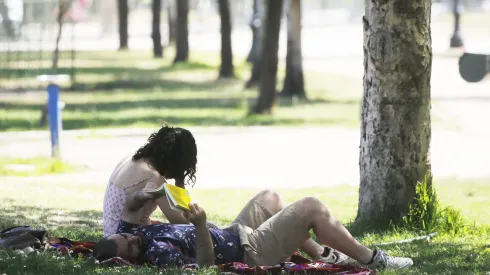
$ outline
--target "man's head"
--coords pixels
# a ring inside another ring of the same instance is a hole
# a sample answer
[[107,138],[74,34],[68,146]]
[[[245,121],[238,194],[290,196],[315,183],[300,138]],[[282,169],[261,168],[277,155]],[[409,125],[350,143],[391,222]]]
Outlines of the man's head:
[[93,252],[94,257],[98,260],[103,261],[115,257],[119,257],[124,259],[132,263],[140,263],[143,255],[144,257],[143,248],[143,239],[139,237],[132,234],[122,233],[111,235],[100,240],[96,245]]
[[195,183],[195,178],[197,159],[197,148],[195,140],[191,132],[186,129],[164,125],[162,128],[150,135],[146,144],[137,150],[132,159],[135,161],[137,160],[144,159],[150,163],[156,171],[158,171],[162,176],[184,182],[187,178],[187,182]]

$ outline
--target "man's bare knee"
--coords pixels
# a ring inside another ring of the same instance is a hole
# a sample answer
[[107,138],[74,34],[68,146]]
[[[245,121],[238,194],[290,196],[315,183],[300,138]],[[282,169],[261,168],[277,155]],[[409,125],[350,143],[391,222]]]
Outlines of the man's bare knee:
[[279,194],[273,190],[271,189],[265,189],[261,191],[260,191],[258,195],[260,197],[266,200],[273,201],[280,201],[281,199]]
[[283,203],[281,198],[279,194],[273,190],[271,189],[264,189],[257,195],[259,200],[261,204],[274,214],[280,211],[283,207]]
[[324,214],[330,215],[330,211],[327,206],[324,205],[322,201],[315,197],[306,197],[300,200],[301,205],[308,214],[312,215],[321,214],[326,215]]

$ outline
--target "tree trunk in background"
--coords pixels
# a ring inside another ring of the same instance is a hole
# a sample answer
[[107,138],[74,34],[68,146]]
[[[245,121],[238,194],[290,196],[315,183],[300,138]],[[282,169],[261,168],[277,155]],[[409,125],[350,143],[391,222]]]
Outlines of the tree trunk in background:
[[265,30],[264,25],[266,8],[267,2],[263,0],[254,0],[254,8],[256,11],[254,18],[256,26],[255,29],[255,39],[252,43],[255,43],[255,49],[253,44],[251,51],[254,51],[253,56],[252,66],[252,70],[250,78],[246,84],[246,89],[256,85],[259,81],[260,77],[261,59],[263,43],[264,32]]
[[367,222],[379,228],[387,228],[391,220],[397,222],[406,213],[415,196],[415,188],[418,181],[422,181],[430,169],[429,150],[431,134],[430,101],[430,86],[432,55],[430,24],[431,0],[421,0],[407,1],[365,0],[365,15],[363,19],[364,37],[364,83],[360,147],[360,194],[356,224],[361,225]]
[[218,0],[220,17],[221,21],[221,64],[219,76],[221,78],[228,78],[234,76],[233,57],[232,51],[231,32],[231,20],[230,11],[229,0]]
[[186,62],[188,59],[189,50],[188,39],[188,20],[189,4],[189,0],[177,0],[177,16],[176,49],[176,55],[173,63],[182,62]]
[[280,95],[283,97],[291,98],[295,96],[302,99],[307,99],[304,87],[304,82],[302,61],[301,40],[301,0],[288,0],[289,7],[287,13],[288,30],[287,43],[286,70],[286,75],[284,81],[283,89]]
[[[55,48],[52,55],[52,64],[50,73],[53,75],[57,74],[59,62],[59,44],[61,39],[65,16],[70,9],[72,5],[72,1],[62,0],[58,0],[58,13],[56,19],[57,24],[58,28],[57,36],[55,42]],[[48,104],[43,106],[41,112],[41,116],[39,122],[39,127],[43,127],[47,124],[48,120]]]
[[117,0],[118,2],[118,14],[119,36],[120,44],[119,49],[121,50],[128,49],[128,19],[129,13],[128,0]]
[[1,1],[0,2],[0,16],[2,19],[2,23],[3,27],[9,38],[14,39],[16,35],[15,34],[14,26],[12,21],[9,17],[8,7],[7,6],[3,0]]
[[55,48],[53,52],[52,59],[51,74],[55,75],[56,74],[57,74],[59,59],[59,44],[61,39],[63,28],[65,15],[70,9],[72,5],[71,2],[64,0],[59,0],[58,3],[58,12],[56,20],[58,26],[58,30],[57,35],[55,42]]
[[276,96],[277,69],[278,65],[278,60],[279,36],[281,21],[281,17],[283,9],[283,0],[267,1],[266,18],[264,24],[264,37],[262,47],[263,50],[261,55],[260,70],[261,74],[260,79],[260,84],[259,95],[256,104],[250,112],[257,114],[270,113]]
[[154,56],[155,58],[159,58],[163,57],[163,49],[161,41],[160,22],[161,24],[161,0],[152,0],[152,35],[151,35],[153,42],[153,50]]
[[168,30],[168,43],[169,45],[175,42],[176,30],[176,5],[175,0],[167,0],[167,10]]
[[259,16],[258,3],[261,0],[253,0],[253,14],[251,20],[250,18],[249,27],[251,28],[252,34],[252,45],[248,55],[246,61],[250,63],[254,63],[257,58],[257,53],[258,35],[261,19]]

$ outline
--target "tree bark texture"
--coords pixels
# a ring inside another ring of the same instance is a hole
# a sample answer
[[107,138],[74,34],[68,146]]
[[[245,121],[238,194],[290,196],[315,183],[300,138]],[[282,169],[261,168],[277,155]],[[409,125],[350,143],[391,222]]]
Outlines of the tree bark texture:
[[128,21],[129,13],[128,0],[117,0],[118,6],[118,18],[119,38],[120,44],[119,49],[121,50],[128,49]]
[[218,0],[219,10],[221,22],[221,65],[219,75],[220,78],[229,78],[234,76],[233,58],[232,49],[231,34],[232,30],[229,0]]
[[262,51],[260,65],[260,82],[259,95],[256,103],[252,110],[252,113],[259,114],[266,113],[270,113],[274,103],[276,95],[276,84],[277,80],[279,36],[282,12],[283,10],[283,0],[276,0],[272,1],[267,1],[266,18],[264,26],[264,36],[262,42]]
[[177,22],[176,31],[177,29],[176,36],[176,55],[174,61],[174,63],[182,62],[186,62],[188,59],[189,50],[188,35],[188,20],[189,4],[189,0],[176,0],[177,14]]
[[422,181],[430,168],[429,157],[429,149],[431,136],[430,101],[430,85],[432,57],[430,22],[431,0],[407,0],[365,0],[365,15],[363,19],[364,39],[364,87],[363,92],[360,149],[360,196],[356,224],[367,222],[380,228],[386,228],[391,221],[397,222],[406,212],[415,195],[415,187],[418,181]]
[[286,72],[283,89],[280,95],[284,97],[291,98],[295,96],[302,99],[307,99],[304,87],[304,82],[302,61],[301,38],[301,0],[287,0],[289,6],[287,10],[287,28],[288,26],[287,40]]
[[266,14],[266,7],[268,2],[261,0],[254,0],[254,18],[252,24],[255,23],[255,32],[251,51],[253,51],[252,57],[252,69],[250,78],[246,84],[246,89],[256,85],[259,81],[260,77],[261,58],[262,54],[263,42],[265,28],[264,25]]
[[161,21],[161,0],[152,0],[152,32],[151,36],[153,41],[153,49],[154,57],[157,58],[162,58],[163,56],[163,47],[161,41],[161,33],[160,29]]

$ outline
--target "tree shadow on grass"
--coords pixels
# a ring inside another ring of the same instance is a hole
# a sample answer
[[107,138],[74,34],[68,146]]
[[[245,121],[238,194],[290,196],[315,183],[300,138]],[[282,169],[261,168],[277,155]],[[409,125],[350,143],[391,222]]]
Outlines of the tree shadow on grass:
[[[59,67],[56,74],[70,74],[75,72],[75,76],[88,75],[101,75],[101,74],[118,76],[122,74],[147,75],[154,75],[163,73],[174,72],[188,71],[190,72],[198,70],[217,70],[216,67],[205,63],[197,62],[190,62],[173,65],[162,65],[158,63],[152,62],[153,64],[147,68],[136,67],[129,67],[128,64],[120,64],[117,66],[118,61],[112,62],[117,65],[107,66],[78,66],[74,68],[66,67]],[[35,79],[39,74],[50,74],[50,68],[41,68],[13,66],[10,68],[4,68],[0,69],[0,76],[12,79],[21,78],[31,78]],[[139,60],[135,60],[136,63]],[[111,62],[110,60],[106,62]]]
[[[165,109],[169,110],[178,109],[216,108],[223,109],[236,109],[241,107],[241,99],[236,97],[208,98],[199,98],[177,99],[173,98],[163,99],[153,99],[147,95],[145,99],[129,100],[116,100],[108,102],[92,103],[65,103],[64,112],[76,111],[77,112],[92,112],[96,111],[109,112],[118,112],[124,110],[140,108],[155,109]],[[0,108],[7,110],[20,110],[37,111],[44,106],[40,103],[29,103],[23,104],[7,102],[0,102]]]
[[292,99],[282,98],[278,96],[278,103],[282,106],[303,106],[317,104],[327,104],[348,105],[359,105],[361,100],[362,99],[339,99],[341,100],[333,99],[326,99],[318,98],[294,101]]
[[[246,117],[245,110],[242,117],[228,118],[221,114],[211,115],[202,117],[198,116],[192,116],[186,117],[175,115],[171,115],[161,116],[153,115],[131,118],[117,118],[111,119],[105,118],[71,119],[63,121],[63,129],[68,130],[92,128],[117,127],[125,127],[141,125],[159,125],[166,122],[172,125],[215,126],[261,126],[284,125],[296,126],[304,124],[303,119],[283,118],[276,118],[268,116],[254,116]],[[0,130],[16,130],[20,129],[24,130],[41,129],[38,125],[38,121],[19,119],[0,120]],[[343,119],[319,119],[315,121],[320,125],[335,125],[343,122]]]
[[89,82],[83,83],[75,83],[67,89],[63,89],[62,92],[68,92],[72,93],[79,92],[93,92],[102,91],[104,92],[125,89],[134,89],[141,90],[158,88],[162,90],[162,92],[172,92],[181,90],[196,91],[214,91],[217,87],[222,88],[230,87],[238,82],[238,80],[224,81],[226,80],[196,81],[183,81],[167,79],[158,75],[144,75],[132,74],[130,75],[121,75],[117,77],[117,79],[109,81],[101,81],[90,83]]
[[48,208],[40,207],[15,205],[0,212],[0,229],[4,229],[16,226],[21,226],[26,225],[47,230],[50,236],[61,237],[65,237],[76,241],[85,240],[91,241],[98,240],[102,235],[102,212],[94,210],[73,211],[64,209]]

